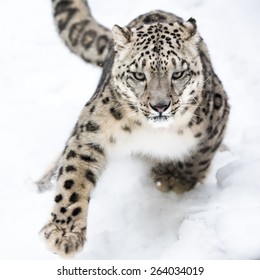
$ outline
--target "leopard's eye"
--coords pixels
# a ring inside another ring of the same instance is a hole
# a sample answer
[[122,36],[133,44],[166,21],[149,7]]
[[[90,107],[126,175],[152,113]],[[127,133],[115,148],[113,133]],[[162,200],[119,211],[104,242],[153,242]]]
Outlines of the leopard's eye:
[[178,80],[179,79],[184,75],[185,71],[180,71],[178,72],[174,72],[172,75],[172,79],[174,80]]
[[145,81],[146,79],[146,77],[144,73],[140,72],[134,72],[132,73],[135,79],[139,81]]

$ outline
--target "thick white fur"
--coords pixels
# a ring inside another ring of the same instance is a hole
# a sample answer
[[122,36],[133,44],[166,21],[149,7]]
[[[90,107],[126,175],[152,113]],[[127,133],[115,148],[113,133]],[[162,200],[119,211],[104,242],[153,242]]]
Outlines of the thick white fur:
[[125,132],[121,130],[116,135],[116,143],[110,144],[109,143],[107,152],[109,157],[119,156],[134,155],[136,154],[164,161],[165,160],[182,160],[189,155],[191,150],[195,148],[197,143],[197,139],[194,136],[191,130],[186,129],[185,131],[176,130],[175,126],[171,125],[167,127],[155,127],[151,125],[147,124],[139,128],[137,128],[130,134]]

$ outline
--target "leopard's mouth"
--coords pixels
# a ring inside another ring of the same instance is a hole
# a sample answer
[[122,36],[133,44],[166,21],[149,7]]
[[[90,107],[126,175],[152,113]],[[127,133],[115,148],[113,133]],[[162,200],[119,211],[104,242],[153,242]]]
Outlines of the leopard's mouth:
[[171,111],[172,112],[158,112],[158,113],[145,110],[141,108],[141,111],[148,121],[148,122],[152,124],[156,124],[160,125],[161,124],[165,124],[169,123],[169,120],[173,118],[175,112]]

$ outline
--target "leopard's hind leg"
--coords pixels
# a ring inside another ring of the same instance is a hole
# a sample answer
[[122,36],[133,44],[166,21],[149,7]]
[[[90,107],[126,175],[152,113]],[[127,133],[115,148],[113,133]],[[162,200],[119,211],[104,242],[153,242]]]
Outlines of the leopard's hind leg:
[[203,182],[207,174],[210,167],[211,162],[217,147],[220,146],[218,142],[215,146],[209,147],[205,147],[201,145],[199,150],[194,152],[187,159],[183,161],[169,162],[160,162],[155,165],[152,169],[151,176],[157,187],[160,191],[164,192],[172,190],[178,193],[182,193],[190,190],[199,182]]
[[159,163],[154,166],[151,171],[151,175],[157,189],[162,192],[167,192],[172,190],[177,193],[182,193],[191,190],[199,180],[199,178],[194,176],[186,175],[185,177],[184,173],[180,172],[178,165],[178,164],[171,162],[167,162],[169,163]]

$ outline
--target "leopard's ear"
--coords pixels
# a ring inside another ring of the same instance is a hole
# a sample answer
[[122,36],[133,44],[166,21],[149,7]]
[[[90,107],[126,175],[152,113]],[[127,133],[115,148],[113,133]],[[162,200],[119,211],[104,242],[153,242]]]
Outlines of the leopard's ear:
[[197,32],[197,26],[196,21],[195,19],[191,17],[186,23],[186,27],[191,37],[195,35]]
[[131,30],[126,27],[123,28],[117,25],[115,25],[112,30],[112,32],[114,40],[114,47],[116,51],[119,51],[125,48],[128,43],[130,43],[132,34]]
[[198,32],[197,31],[197,27],[196,20],[193,18],[191,18],[187,21],[179,23],[180,25],[180,27],[184,27],[185,29],[185,40],[194,39],[196,41],[198,40],[199,36]]

